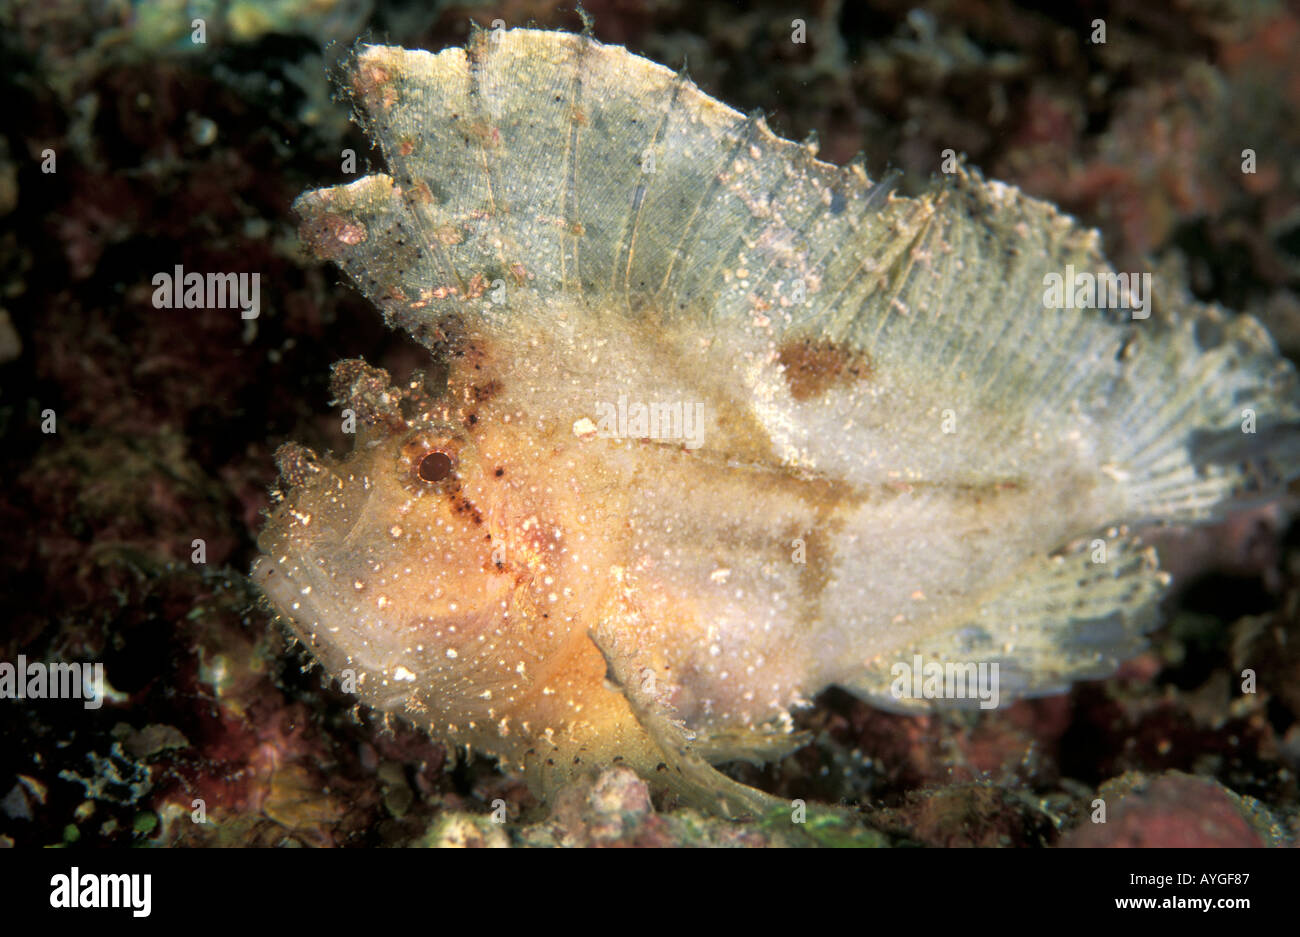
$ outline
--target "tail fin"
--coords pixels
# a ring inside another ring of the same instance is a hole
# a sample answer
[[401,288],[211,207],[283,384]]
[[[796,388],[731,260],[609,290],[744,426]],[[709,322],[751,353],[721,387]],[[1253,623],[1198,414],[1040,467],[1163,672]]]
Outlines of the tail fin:
[[1134,523],[1159,519],[1185,523],[1218,518],[1231,505],[1256,497],[1264,497],[1300,473],[1300,400],[1295,369],[1279,353],[1269,334],[1256,320],[1182,297],[1177,301],[1180,317],[1153,323],[1153,330],[1135,329],[1133,344],[1149,346],[1125,349],[1143,363],[1132,371],[1130,392],[1122,412],[1115,414],[1117,437],[1126,442],[1113,463],[1103,468],[1122,482],[1128,498],[1127,522]]
[[[1157,607],[1170,578],[1159,570],[1153,549],[1144,547],[1125,530],[1112,528],[1091,541],[1081,540],[1058,555],[1032,558],[1017,571],[1013,586],[988,597],[964,622],[876,660],[856,675],[836,682],[880,708],[903,713],[945,708],[990,708],[1022,698],[1062,693],[1075,681],[1110,676],[1122,661],[1142,651],[1146,635],[1158,622]],[[932,695],[912,693],[912,689],[946,670],[957,677],[958,692],[950,686]]]

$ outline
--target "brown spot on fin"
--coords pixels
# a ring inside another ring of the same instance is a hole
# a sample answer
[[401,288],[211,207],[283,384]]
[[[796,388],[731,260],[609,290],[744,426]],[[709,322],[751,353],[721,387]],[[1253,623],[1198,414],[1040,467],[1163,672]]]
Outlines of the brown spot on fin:
[[820,396],[833,387],[847,385],[855,381],[869,379],[873,372],[871,361],[866,352],[824,339],[819,340],[804,338],[789,340],[779,348],[778,359],[783,367],[791,395],[796,401],[803,402]]

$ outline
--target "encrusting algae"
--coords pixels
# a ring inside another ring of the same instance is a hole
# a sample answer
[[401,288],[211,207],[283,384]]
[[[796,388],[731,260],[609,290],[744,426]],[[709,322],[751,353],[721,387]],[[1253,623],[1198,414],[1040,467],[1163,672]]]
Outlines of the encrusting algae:
[[[520,29],[477,32],[469,46],[437,53],[361,46],[348,81],[361,121],[382,147],[391,172],[304,194],[296,203],[306,244],[343,268],[388,319],[429,347],[446,382],[418,374],[404,386],[358,359],[334,366],[333,391],[357,427],[353,454],[338,461],[289,444],[278,453],[284,488],[263,533],[253,576],[283,620],[331,675],[351,678],[363,703],[407,717],[441,739],[492,754],[544,796],[582,771],[619,762],[685,799],[731,814],[761,812],[771,800],[714,770],[719,761],[775,759],[803,743],[790,714],[832,683],[891,710],[998,703],[1107,674],[1141,647],[1169,578],[1129,528],[1213,520],[1244,497],[1262,497],[1300,473],[1296,376],[1258,323],[1159,289],[1131,306],[1045,302],[1045,285],[1076,271],[1113,284],[1094,232],[1013,188],[960,169],[913,199],[871,182],[858,164],[839,169],[700,92],[687,77],[584,35]],[[993,681],[992,694],[919,693],[899,672],[955,663]]]

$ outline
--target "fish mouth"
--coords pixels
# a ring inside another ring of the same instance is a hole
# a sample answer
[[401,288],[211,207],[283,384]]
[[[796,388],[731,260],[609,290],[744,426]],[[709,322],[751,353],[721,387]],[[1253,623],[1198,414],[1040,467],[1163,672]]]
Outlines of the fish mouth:
[[357,693],[367,704],[382,710],[397,711],[403,707],[412,687],[398,676],[404,666],[410,674],[419,671],[418,663],[403,658],[408,652],[377,638],[384,633],[394,631],[391,621],[372,621],[365,625],[359,623],[354,609],[341,607],[331,593],[328,580],[319,573],[309,557],[295,554],[280,554],[278,558],[263,553],[253,564],[250,576],[280,620],[318,663],[336,679],[352,670]]
[[[326,627],[320,606],[314,595],[314,590],[310,583],[300,584],[294,575],[286,569],[290,565],[283,559],[279,562],[267,555],[261,555],[254,563],[250,573],[251,579],[281,618],[287,622],[297,637],[318,655],[325,643],[319,633]],[[301,564],[296,562],[291,568],[297,570],[306,568]]]
[[300,558],[284,557],[278,562],[270,555],[262,555],[254,563],[250,573],[251,579],[294,634],[322,663],[331,668],[352,662],[353,655],[344,651],[338,639],[341,621],[338,611],[329,608],[324,594],[320,592],[319,584],[312,581],[311,566]]

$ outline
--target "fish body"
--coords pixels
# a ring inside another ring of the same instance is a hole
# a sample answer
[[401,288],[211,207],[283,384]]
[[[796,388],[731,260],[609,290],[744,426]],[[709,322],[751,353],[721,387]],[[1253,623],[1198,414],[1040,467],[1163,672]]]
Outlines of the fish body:
[[[356,359],[334,367],[335,398],[358,422],[353,453],[332,459],[290,444],[278,453],[283,483],[252,574],[275,610],[331,675],[352,677],[362,702],[409,718],[440,738],[496,755],[544,795],[588,768],[620,761],[681,796],[730,813],[761,811],[765,798],[712,769],[721,760],[775,758],[801,743],[791,715],[830,684],[895,710],[1003,702],[1105,674],[1141,647],[1169,578],[1131,528],[1211,520],[1244,497],[1264,495],[1298,474],[1296,375],[1255,320],[1195,303],[1172,287],[1098,309],[1095,292],[1050,301],[1050,286],[1077,271],[1114,283],[1095,235],[1046,204],[964,169],[912,199],[816,158],[815,146],[791,143],[698,91],[685,76],[583,35],[497,29],[438,55],[379,46],[360,48],[348,84],[364,126],[382,145],[391,171],[301,196],[302,239],[321,257],[337,262],[389,320],[428,346],[439,373],[402,384]],[[935,693],[910,673],[949,664],[991,693],[940,682]]]

